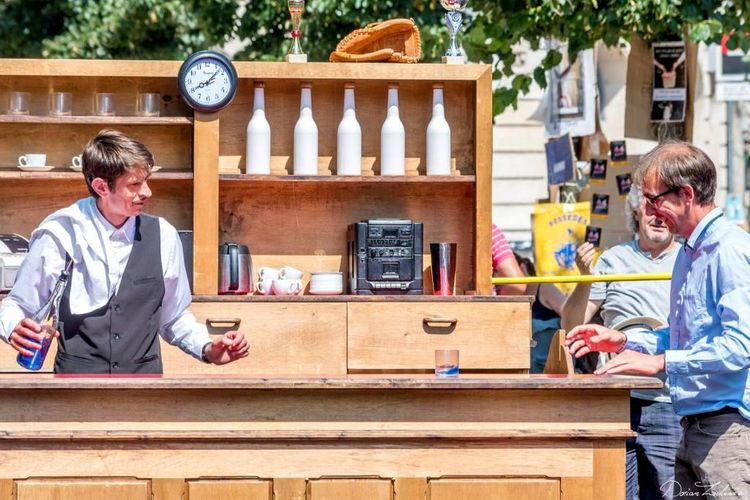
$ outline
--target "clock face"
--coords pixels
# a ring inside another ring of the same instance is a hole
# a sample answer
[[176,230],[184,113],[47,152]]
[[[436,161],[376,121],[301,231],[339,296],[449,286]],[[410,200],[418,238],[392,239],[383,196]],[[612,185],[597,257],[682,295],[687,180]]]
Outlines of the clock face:
[[219,54],[211,52],[212,53],[196,53],[186,60],[181,69],[178,77],[180,90],[182,95],[191,107],[201,111],[216,111],[227,105],[233,98],[237,88],[237,77],[235,69],[228,60]]

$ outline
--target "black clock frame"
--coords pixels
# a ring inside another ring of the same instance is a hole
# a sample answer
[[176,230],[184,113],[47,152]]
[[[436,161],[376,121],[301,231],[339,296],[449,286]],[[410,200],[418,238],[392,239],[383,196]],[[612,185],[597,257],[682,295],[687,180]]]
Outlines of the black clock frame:
[[[227,106],[235,97],[238,87],[238,77],[236,69],[233,64],[227,57],[220,53],[212,50],[204,50],[193,53],[183,62],[178,73],[178,86],[180,94],[187,104],[196,111],[205,112],[215,112],[220,110]],[[229,80],[230,92],[224,99],[208,105],[196,102],[189,94],[185,85],[185,77],[190,67],[198,60],[211,60],[225,67],[228,75]]]

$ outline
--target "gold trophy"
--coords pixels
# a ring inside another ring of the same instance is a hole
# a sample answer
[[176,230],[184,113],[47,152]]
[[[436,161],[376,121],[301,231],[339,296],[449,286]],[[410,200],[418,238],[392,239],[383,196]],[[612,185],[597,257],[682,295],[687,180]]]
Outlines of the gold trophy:
[[303,63],[307,62],[307,56],[303,51],[301,47],[300,40],[301,34],[300,29],[301,19],[305,4],[304,0],[288,0],[288,8],[291,16],[292,26],[291,36],[292,38],[292,43],[286,58],[287,62],[298,63]]

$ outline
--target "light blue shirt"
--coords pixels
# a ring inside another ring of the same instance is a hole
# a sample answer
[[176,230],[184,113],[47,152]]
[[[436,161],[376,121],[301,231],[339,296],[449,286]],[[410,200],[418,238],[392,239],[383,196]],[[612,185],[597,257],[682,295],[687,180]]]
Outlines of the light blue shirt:
[[750,381],[747,376],[750,363],[750,235],[725,218],[718,207],[703,218],[679,252],[673,273],[670,302],[669,328],[628,336],[626,347],[654,354],[665,353],[665,369],[670,381],[670,393],[676,413],[683,416],[712,411],[727,406],[737,408],[746,419],[750,419]]

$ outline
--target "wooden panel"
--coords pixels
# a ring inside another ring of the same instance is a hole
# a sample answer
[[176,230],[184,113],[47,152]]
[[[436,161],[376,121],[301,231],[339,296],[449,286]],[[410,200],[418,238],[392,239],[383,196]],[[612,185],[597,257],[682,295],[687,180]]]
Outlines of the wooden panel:
[[560,499],[560,486],[557,480],[531,478],[527,479],[509,479],[500,478],[496,479],[465,479],[435,480],[429,481],[429,500],[515,500],[519,499],[548,500]]
[[153,500],[188,500],[187,491],[187,484],[182,478],[172,479],[163,479],[155,478],[151,480]]
[[357,479],[335,479],[333,480],[316,480],[310,481],[308,487],[310,500],[393,500],[393,489],[391,480]]
[[602,497],[595,497],[593,494],[593,477],[564,477],[560,479],[561,493],[561,500],[598,500]]
[[165,373],[218,373],[276,375],[342,375],[346,373],[346,304],[313,304],[300,303],[288,304],[258,303],[249,304],[235,303],[231,304],[193,303],[190,308],[200,323],[223,318],[240,319],[239,326],[220,322],[209,324],[211,333],[220,334],[229,329],[238,329],[246,334],[250,347],[250,355],[231,364],[220,366],[208,365],[200,362],[176,348],[163,344],[162,349]]
[[273,496],[272,489],[272,482],[260,480],[246,480],[219,479],[215,480],[192,480],[187,482],[188,486],[188,500],[205,500],[228,499],[259,500],[271,500]]
[[394,480],[394,492],[396,500],[427,500],[427,482],[426,478],[405,478],[401,477]]
[[[296,182],[262,183],[262,189],[254,189],[253,183],[233,183],[221,183],[220,209],[220,242],[233,241],[249,245],[255,270],[262,266],[292,265],[306,272],[333,271],[347,271],[347,228],[349,224],[363,220],[382,217],[407,218],[424,224],[424,244],[427,252],[423,259],[423,267],[429,267],[429,242],[456,241],[458,257],[456,284],[460,294],[467,289],[473,289],[473,193],[471,183],[441,183],[424,185],[417,183],[392,184],[370,183],[365,184]],[[431,279],[425,274],[425,293],[432,293]],[[208,293],[216,293],[215,281]],[[488,261],[485,267],[489,276],[491,265]]]
[[[49,182],[42,179],[23,180],[0,180],[0,233],[17,233],[28,238],[33,230],[51,213],[89,195],[82,177],[71,181],[57,182],[51,187]],[[188,181],[161,181],[155,179],[148,182],[154,196],[147,202],[146,212],[154,215],[163,216],[178,229],[192,229],[192,183]]]
[[[529,368],[530,305],[522,303],[448,303],[436,301],[432,303],[349,303],[348,308],[348,357],[350,370],[383,369],[417,369],[428,370],[434,368],[434,349],[439,348],[456,348],[460,350],[460,369],[494,369]],[[424,318],[439,318],[457,321],[454,325],[443,323],[426,323]]]
[[192,132],[190,127],[159,126],[141,126],[126,124],[115,125],[50,123],[0,123],[0,168],[15,169],[19,156],[28,153],[46,153],[48,165],[63,168],[70,166],[72,157],[82,153],[85,146],[100,130],[107,128],[116,129],[143,142],[153,153],[157,165],[169,170],[190,171],[192,162]]
[[0,479],[0,500],[15,500],[14,489],[14,481],[11,479]]
[[[571,449],[567,443],[546,448],[534,447],[525,448],[521,443],[513,447],[486,443],[436,448],[432,442],[418,446],[401,446],[388,441],[365,446],[341,439],[338,444],[325,446],[304,446],[299,443],[272,445],[229,443],[179,443],[170,450],[168,444],[143,448],[145,444],[127,445],[112,443],[94,449],[84,443],[74,446],[55,445],[36,449],[31,454],[26,443],[24,449],[12,450],[0,449],[0,458],[3,464],[0,474],[22,476],[41,469],[46,475],[67,476],[108,476],[114,471],[145,477],[155,474],[177,478],[192,476],[242,477],[246,475],[251,463],[254,474],[263,477],[284,477],[290,475],[297,477],[346,476],[390,477],[407,476],[529,476],[543,473],[551,477],[591,475],[591,455],[585,456],[583,450]],[[602,478],[600,487],[596,499],[612,499],[612,482]],[[75,500],[86,498],[109,498],[108,496],[80,495]],[[43,454],[46,460],[40,461],[39,454]],[[624,475],[624,468],[617,473]]]
[[623,472],[625,469],[625,443],[622,441],[601,441],[594,443],[593,466],[593,498],[598,499],[604,499],[621,500],[625,498],[625,476]]
[[477,294],[488,295],[492,294],[491,273],[487,270],[491,268],[491,250],[491,222],[492,187],[491,183],[492,175],[492,84],[491,71],[487,70],[477,82],[475,91],[474,108],[475,117],[474,130],[476,138],[475,149],[476,178],[475,215],[475,244],[474,281]]
[[193,213],[194,241],[194,250],[193,254],[194,270],[193,294],[216,294],[218,290],[218,201],[219,197],[218,174],[219,122],[218,115],[197,113],[195,117],[193,150],[194,188],[193,198],[196,209]]
[[292,478],[284,477],[282,478],[274,478],[273,483],[273,490],[274,500],[306,500],[306,480],[303,478]]
[[150,486],[148,481],[112,478],[102,479],[60,479],[30,479],[16,482],[17,494],[17,500],[75,500],[100,498],[110,500],[151,500]]
[[[293,130],[299,115],[300,83],[297,79],[267,81],[265,89],[266,116],[272,129],[272,170],[292,173]],[[407,172],[425,174],[425,145],[426,129],[432,113],[432,81],[400,81],[399,98],[400,116],[406,131]],[[452,155],[459,171],[465,174],[474,173],[474,101],[473,82],[449,82],[445,83],[446,118],[451,128]],[[344,81],[312,80],[313,115],[319,130],[319,174],[335,173],[337,128],[343,113],[343,91]],[[356,96],[357,118],[362,129],[363,172],[379,173],[380,133],[387,109],[387,81],[358,80],[356,84]],[[242,79],[235,100],[221,112],[221,131],[220,164],[222,172],[231,173],[244,172],[245,162],[246,127],[251,114],[254,80]],[[440,81],[441,73],[435,73],[436,81]]]

